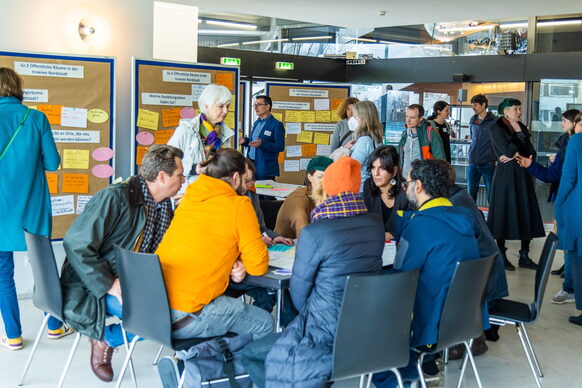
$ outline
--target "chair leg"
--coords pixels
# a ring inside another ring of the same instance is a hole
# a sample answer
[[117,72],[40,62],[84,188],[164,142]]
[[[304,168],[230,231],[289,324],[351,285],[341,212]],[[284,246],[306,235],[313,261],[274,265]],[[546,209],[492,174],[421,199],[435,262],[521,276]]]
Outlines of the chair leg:
[[[464,375],[465,373],[468,360],[468,355],[466,351],[460,366],[460,373],[457,385],[457,388],[460,388],[462,384],[463,378],[464,380]],[[469,346],[473,345],[472,344],[472,340],[470,340],[470,342]]]
[[532,345],[525,325],[518,323],[521,327],[523,331],[524,336],[528,345],[530,352],[533,357],[534,364],[538,372],[538,376],[541,378],[545,377],[544,376],[538,361],[537,356]]
[[159,351],[158,351],[152,364],[153,365],[157,365],[162,352],[164,348],[163,344],[161,347],[160,345]]
[[46,314],[37,333],[31,352],[28,358],[23,371],[19,381],[16,385],[21,386],[24,384],[24,380],[31,364],[33,358],[35,354],[45,329],[47,325],[48,320],[51,316],[50,314]]
[[482,385],[478,371],[476,367],[476,362],[475,364],[474,358],[471,351],[471,345],[469,345],[469,343],[465,341],[464,344],[466,349],[466,353],[468,357],[472,367],[475,378],[477,382],[479,388],[482,388]]
[[425,354],[426,353],[421,353],[418,358],[417,361],[416,365],[419,376],[420,382],[422,388],[427,388],[427,386],[422,369],[422,364]]
[[520,325],[515,325],[516,329],[523,348],[527,358],[529,364],[533,374],[536,381],[537,388],[541,388],[541,383],[540,381],[531,356],[525,339],[522,331]]
[[74,342],[61,375],[57,388],[62,388],[65,379],[69,369],[72,362],[72,360],[77,349],[80,341],[81,335],[78,331],[75,336]]
[[[133,363],[133,361],[130,356],[129,364],[130,374],[131,372],[134,388],[138,388],[136,375]],[[121,324],[123,338],[126,350],[127,351],[129,350],[129,346],[127,340],[127,333]]]
[[127,368],[130,363],[132,354],[135,348],[135,346],[140,337],[136,336],[135,336],[131,342],[121,370],[116,384],[116,388],[119,388],[123,379],[125,372]]
[[[403,388],[403,383],[401,375],[397,368],[394,368],[390,369],[396,376],[398,382],[398,386],[399,388]],[[371,377],[370,380],[371,382]]]
[[444,351],[444,363],[445,365],[448,364],[449,360],[449,350],[447,347]]
[[184,383],[186,374],[186,371],[185,368],[180,377],[180,378],[178,386],[178,388],[183,388]]

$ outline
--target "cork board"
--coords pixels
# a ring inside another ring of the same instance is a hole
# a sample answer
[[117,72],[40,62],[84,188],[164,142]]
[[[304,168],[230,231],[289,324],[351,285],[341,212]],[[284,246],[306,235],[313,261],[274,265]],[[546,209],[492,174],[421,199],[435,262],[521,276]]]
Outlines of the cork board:
[[47,179],[51,196],[53,215],[52,239],[62,239],[77,215],[81,213],[90,197],[110,184],[113,175],[114,141],[114,77],[115,59],[106,57],[87,57],[28,53],[0,52],[0,66],[14,69],[23,78],[25,93],[23,104],[46,113],[49,120],[61,159],[59,171],[47,172]]
[[282,121],[286,129],[285,151],[279,155],[280,175],[277,181],[286,183],[299,184],[304,184],[306,166],[313,157],[321,155],[325,156],[329,155],[331,136],[339,119],[335,112],[339,103],[351,95],[351,86],[343,84],[315,84],[293,83],[266,83],[266,93],[273,101],[272,113],[278,120]]
[[132,132],[133,142],[131,162],[132,171],[137,174],[141,160],[150,144],[166,144],[179,124],[180,119],[192,118],[200,112],[198,105],[198,96],[207,84],[214,83],[225,85],[233,95],[229,108],[229,112],[224,122],[236,133],[225,146],[233,147],[238,144],[239,113],[241,110],[239,106],[239,67],[225,66],[197,63],[187,63],[140,59],[133,58],[132,118],[134,130]]

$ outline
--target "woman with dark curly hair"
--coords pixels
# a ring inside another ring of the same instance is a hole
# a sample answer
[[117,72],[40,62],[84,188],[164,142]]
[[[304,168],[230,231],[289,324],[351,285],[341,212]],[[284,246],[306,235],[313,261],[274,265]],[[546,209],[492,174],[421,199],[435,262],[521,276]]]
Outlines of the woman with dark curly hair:
[[491,138],[494,151],[498,160],[492,182],[491,197],[488,219],[488,225],[504,257],[506,271],[516,269],[507,258],[506,253],[505,240],[521,240],[521,248],[519,252],[519,266],[525,268],[536,269],[537,265],[528,256],[530,243],[533,238],[546,236],[537,200],[532,176],[518,165],[517,160],[519,156],[527,158],[536,156],[536,152],[531,142],[529,130],[521,121],[521,102],[513,98],[506,98],[499,106],[498,111],[501,116],[491,130]]

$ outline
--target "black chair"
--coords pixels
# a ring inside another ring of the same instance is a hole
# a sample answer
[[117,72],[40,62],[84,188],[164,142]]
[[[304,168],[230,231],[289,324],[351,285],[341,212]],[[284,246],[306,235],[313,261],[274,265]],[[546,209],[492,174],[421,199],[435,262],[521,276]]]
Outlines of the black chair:
[[264,216],[265,222],[266,227],[271,230],[274,230],[278,213],[284,201],[280,200],[260,200],[260,206]]
[[546,239],[539,261],[535,277],[534,299],[532,303],[528,304],[506,299],[502,299],[497,302],[490,311],[490,323],[504,326],[508,324],[514,325],[525,353],[536,382],[537,386],[541,388],[541,384],[540,379],[543,375],[538,361],[525,326],[531,324],[538,320],[545,291],[549,275],[554,258],[558,240],[555,234],[550,232]]
[[362,387],[366,378],[369,387],[373,373],[390,369],[396,374],[401,388],[403,383],[397,368],[407,365],[409,360],[410,328],[419,272],[415,270],[401,273],[372,275],[351,275],[347,277],[346,284],[333,351],[333,367],[331,381],[335,381],[360,376],[360,386]]
[[469,360],[479,387],[482,387],[478,372],[471,351],[471,345],[474,338],[479,336],[483,330],[483,307],[486,287],[495,255],[491,255],[483,259],[462,261],[457,263],[445,301],[441,315],[438,330],[438,343],[428,349],[418,350],[420,354],[417,360],[417,368],[422,388],[427,387],[422,370],[422,365],[425,355],[438,353],[457,344],[464,344],[466,350],[457,387],[461,385],[467,361]]

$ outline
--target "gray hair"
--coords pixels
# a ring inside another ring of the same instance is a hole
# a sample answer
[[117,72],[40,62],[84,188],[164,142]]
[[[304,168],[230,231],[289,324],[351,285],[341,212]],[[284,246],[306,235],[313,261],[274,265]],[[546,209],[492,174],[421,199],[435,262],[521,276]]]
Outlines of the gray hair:
[[225,86],[216,84],[208,84],[202,92],[198,100],[198,107],[202,113],[206,113],[205,105],[211,107],[218,102],[222,104],[230,104],[231,102],[232,96],[229,90]]
[[150,147],[144,156],[139,171],[140,175],[147,181],[151,182],[155,181],[160,171],[163,171],[172,177],[177,168],[176,157],[182,159],[183,157],[183,151],[175,147],[164,144],[157,144]]

